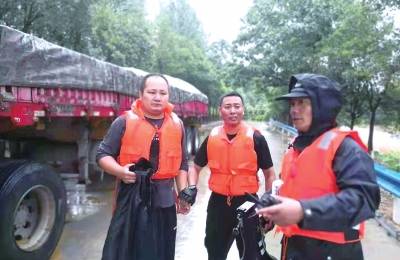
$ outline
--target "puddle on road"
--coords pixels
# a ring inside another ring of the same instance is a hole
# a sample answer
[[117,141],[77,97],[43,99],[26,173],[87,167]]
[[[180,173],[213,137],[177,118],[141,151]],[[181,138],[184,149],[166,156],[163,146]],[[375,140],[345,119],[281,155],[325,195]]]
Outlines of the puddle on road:
[[106,206],[105,202],[101,200],[101,193],[97,192],[87,192],[84,184],[78,184],[66,184],[67,190],[67,203],[68,211],[66,215],[66,222],[73,222],[81,220],[98,212],[100,208]]

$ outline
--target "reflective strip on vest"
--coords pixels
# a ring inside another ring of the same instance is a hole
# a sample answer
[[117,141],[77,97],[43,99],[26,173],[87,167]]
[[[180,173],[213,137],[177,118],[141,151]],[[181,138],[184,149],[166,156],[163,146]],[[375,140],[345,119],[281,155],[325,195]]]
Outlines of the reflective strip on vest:
[[210,135],[210,136],[214,136],[218,135],[219,131],[221,130],[222,126],[218,126],[220,127],[216,127],[211,130]]
[[251,128],[248,128],[246,132],[246,136],[249,138],[253,138],[254,132],[255,131]]
[[322,140],[319,142],[318,147],[319,148],[325,150],[327,150],[331,144],[331,143],[337,135],[337,133],[330,131],[323,135]]
[[127,112],[126,110],[125,115],[129,117],[129,119],[134,120],[139,119],[139,116],[136,114],[131,110],[128,111]]
[[171,117],[174,122],[174,123],[179,124],[181,124],[180,121],[179,117],[174,113],[172,111],[171,116]]

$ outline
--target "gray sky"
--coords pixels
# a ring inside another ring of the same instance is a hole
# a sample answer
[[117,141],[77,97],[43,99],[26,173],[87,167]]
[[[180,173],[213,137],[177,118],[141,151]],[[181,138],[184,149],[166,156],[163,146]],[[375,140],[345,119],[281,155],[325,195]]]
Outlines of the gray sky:
[[[203,25],[203,29],[207,36],[210,43],[216,41],[223,39],[229,42],[234,40],[239,32],[241,24],[241,18],[243,18],[252,4],[252,0],[188,0],[189,3],[196,12],[198,18]],[[150,19],[155,17],[159,11],[159,0],[146,0],[146,4]]]
[[[233,41],[239,33],[241,24],[241,19],[244,18],[249,9],[253,5],[253,0],[188,0],[189,3],[196,12],[198,18],[202,24],[209,43],[223,39],[229,42]],[[163,0],[145,0],[149,18],[153,19],[159,14],[159,2]],[[387,15],[393,16],[397,28],[400,28],[400,10],[388,10]]]

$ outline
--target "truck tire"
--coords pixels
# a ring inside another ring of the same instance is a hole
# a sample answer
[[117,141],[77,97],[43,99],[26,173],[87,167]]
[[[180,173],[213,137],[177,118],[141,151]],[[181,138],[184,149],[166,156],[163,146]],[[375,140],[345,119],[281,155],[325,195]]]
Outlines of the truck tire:
[[65,189],[61,179],[51,168],[45,165],[33,162],[18,160],[0,160],[0,246],[1,250],[0,259],[37,260],[50,259],[62,232],[64,224],[66,208],[66,198]]

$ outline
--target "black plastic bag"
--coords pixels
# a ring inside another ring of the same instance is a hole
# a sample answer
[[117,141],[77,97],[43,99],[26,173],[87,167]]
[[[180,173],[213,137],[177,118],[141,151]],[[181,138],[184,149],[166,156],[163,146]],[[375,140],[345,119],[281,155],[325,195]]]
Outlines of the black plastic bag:
[[152,223],[153,222],[151,196],[153,187],[152,186],[151,177],[154,172],[152,165],[148,160],[141,158],[130,170],[137,174],[136,182],[133,184],[120,183],[117,199],[117,203],[115,211],[110,224],[103,250],[102,260],[138,260],[157,259],[156,235]]

